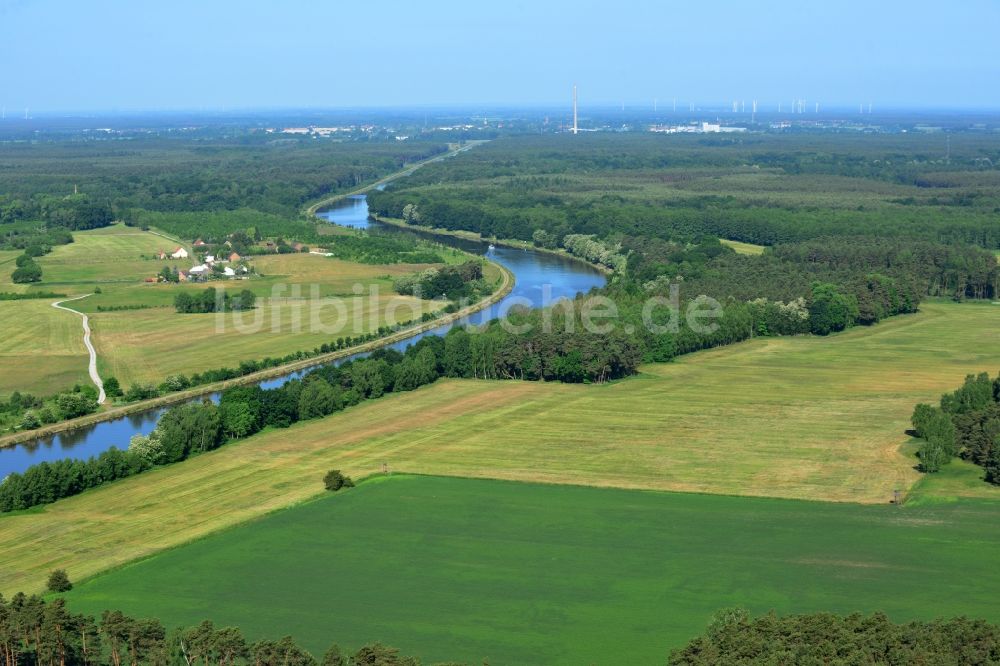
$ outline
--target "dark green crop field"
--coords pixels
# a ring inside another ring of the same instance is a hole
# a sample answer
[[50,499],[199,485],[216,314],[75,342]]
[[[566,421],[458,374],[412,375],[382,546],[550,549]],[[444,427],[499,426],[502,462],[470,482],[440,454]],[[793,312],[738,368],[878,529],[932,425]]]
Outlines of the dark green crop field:
[[333,640],[350,649],[378,639],[431,662],[444,659],[496,664],[661,664],[669,651],[702,630],[715,609],[739,604],[757,612],[885,610],[893,620],[967,614],[998,622],[1000,503],[966,500],[901,508],[589,488],[433,477],[398,476],[364,483],[356,489],[276,513],[83,582],[67,596],[73,610],[97,612],[112,606],[134,615],[160,617],[168,627],[213,618],[218,625],[239,625],[250,638],[292,635],[317,655]]

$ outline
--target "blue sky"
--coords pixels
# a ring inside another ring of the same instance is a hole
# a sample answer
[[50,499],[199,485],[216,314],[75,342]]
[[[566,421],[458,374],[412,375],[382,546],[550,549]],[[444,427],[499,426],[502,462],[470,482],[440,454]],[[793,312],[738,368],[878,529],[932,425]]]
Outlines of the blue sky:
[[764,106],[799,97],[827,105],[872,102],[879,108],[911,106],[1000,108],[1000,61],[996,49],[1000,1],[843,0],[819,3],[787,0],[747,2],[535,1],[474,2],[453,0],[365,1],[174,0],[154,3],[143,0],[0,0],[0,102],[10,111],[29,105],[34,111],[223,108],[403,106],[448,104],[505,105],[565,104],[573,81],[579,83],[581,104],[652,103],[652,99],[709,102],[758,98]]

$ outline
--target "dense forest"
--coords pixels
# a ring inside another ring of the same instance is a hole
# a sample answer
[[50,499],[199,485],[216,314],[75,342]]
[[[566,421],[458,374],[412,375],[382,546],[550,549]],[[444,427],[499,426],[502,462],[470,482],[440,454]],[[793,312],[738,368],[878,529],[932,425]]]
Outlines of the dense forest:
[[600,134],[584,136],[505,137],[445,163],[432,165],[369,198],[378,215],[403,219],[406,204],[420,223],[449,229],[466,228],[494,237],[530,240],[538,228],[560,238],[569,233],[684,238],[706,234],[768,246],[834,235],[914,236],[941,242],[964,242],[988,248],[1000,248],[999,139],[989,135],[956,137],[946,159],[942,137],[905,136],[806,136],[754,135],[731,139]]
[[62,598],[47,600],[17,592],[9,601],[0,596],[0,666],[341,666],[419,666],[419,660],[400,654],[400,650],[375,643],[364,646],[353,652],[345,652],[334,642],[319,660],[288,636],[277,640],[264,639],[249,642],[238,627],[218,627],[208,619],[195,626],[168,629],[157,618],[134,618],[115,610],[104,611],[100,618],[71,612]]
[[194,211],[203,212],[248,209],[285,217],[297,217],[303,204],[376,179],[409,163],[444,152],[448,146],[434,142],[320,142],[289,139],[253,142],[221,138],[183,139],[137,138],[122,142],[7,144],[0,155],[0,224],[24,220],[47,220],[53,227],[88,228],[59,221],[74,218],[67,211],[96,208],[90,216],[96,219],[113,211],[116,218],[125,220],[131,210],[166,212]]
[[[853,326],[873,324],[888,316],[915,312],[924,296],[964,299],[995,299],[1000,278],[994,253],[1000,206],[993,187],[1000,178],[990,162],[1000,143],[965,144],[947,162],[927,156],[927,139],[815,137],[751,137],[730,142],[641,136],[506,137],[444,163],[432,165],[368,198],[374,214],[434,228],[473,230],[486,236],[529,241],[542,248],[562,250],[614,271],[609,286],[598,293],[611,299],[630,326],[642,360],[667,360],[680,353],[763,335],[810,333],[825,335]],[[712,335],[696,334],[687,328],[654,335],[641,323],[640,310],[649,298],[667,298],[676,294],[679,311],[704,294],[721,303],[720,331]],[[769,244],[761,255],[738,254],[719,238]],[[484,376],[520,376],[522,365],[499,362],[486,369]],[[914,191],[930,188],[968,196],[913,196]],[[524,376],[552,374],[537,364]],[[508,343],[501,357],[517,356]],[[957,228],[977,230],[967,235],[953,233]],[[583,332],[577,345],[587,347]]]
[[986,372],[967,376],[962,387],[943,395],[938,406],[920,404],[916,406],[912,418],[915,435],[923,440],[918,453],[921,469],[930,473],[937,472],[955,456],[971,462],[985,469],[985,481],[1000,486],[1000,376],[992,380]]
[[996,664],[1000,659],[1000,627],[981,621],[963,617],[925,622],[893,623],[882,613],[865,616],[857,613],[845,616],[828,613],[782,616],[771,614],[753,617],[743,609],[727,609],[717,613],[704,633],[670,655],[668,663],[674,666],[769,666],[779,664],[822,664],[826,666],[852,666],[860,664],[876,664],[888,666],[909,666],[914,664],[967,666]]
[[[1000,247],[1000,201],[995,194],[1000,174],[993,166],[1000,142],[970,145],[946,161],[928,159],[926,143],[898,138],[874,138],[856,145],[841,137],[754,137],[724,145],[680,138],[595,136],[566,141],[564,137],[505,138],[441,164],[430,165],[413,176],[369,197],[370,209],[377,215],[450,230],[467,229],[490,237],[518,239],[548,248],[561,248],[646,285],[658,280],[694,282],[713,297],[789,299],[806,296],[812,281],[835,282],[848,291],[871,272],[914,283],[922,294],[960,298],[991,298],[996,294],[998,277],[993,249]],[[718,237],[774,247],[762,256],[739,256],[717,242]]]
[[317,239],[315,223],[300,216],[306,203],[375,180],[409,163],[444,152],[448,146],[437,142],[313,142],[304,139],[256,140],[201,137],[187,140],[149,137],[113,144],[105,142],[59,142],[4,145],[0,160],[0,249],[23,249],[32,245],[52,246],[72,242],[72,231],[99,228],[117,219],[136,226],[152,226],[189,240],[200,237],[224,239],[232,232],[249,230],[259,238],[285,237],[311,243]]

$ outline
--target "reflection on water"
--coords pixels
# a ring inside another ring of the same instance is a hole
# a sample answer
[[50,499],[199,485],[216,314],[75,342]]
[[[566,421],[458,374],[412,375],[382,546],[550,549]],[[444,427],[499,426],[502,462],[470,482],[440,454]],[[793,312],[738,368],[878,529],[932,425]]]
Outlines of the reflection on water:
[[[498,303],[455,324],[448,324],[393,344],[392,348],[401,350],[426,335],[442,335],[454,325],[480,324],[502,315],[513,305],[544,306],[564,297],[569,298],[604,284],[604,275],[585,264],[555,255],[506,247],[489,248],[488,243],[428,234],[419,230],[401,229],[369,220],[367,201],[363,194],[344,199],[329,209],[319,212],[318,216],[338,225],[426,237],[434,241],[487,257],[509,269],[515,275],[515,285],[511,293]],[[33,464],[67,458],[86,459],[114,446],[126,448],[132,435],[150,433],[165,408],[157,408],[113,420],[43,438],[13,447],[0,450],[0,479],[12,472],[20,472]],[[309,370],[301,370],[284,376],[260,382],[262,387],[268,389],[278,387],[291,379],[300,377]],[[218,393],[207,397],[217,402]],[[368,354],[359,354],[350,358],[357,358]]]
[[341,200],[329,208],[318,212],[317,217],[342,226],[366,230],[369,226],[369,213],[365,195],[352,195]]

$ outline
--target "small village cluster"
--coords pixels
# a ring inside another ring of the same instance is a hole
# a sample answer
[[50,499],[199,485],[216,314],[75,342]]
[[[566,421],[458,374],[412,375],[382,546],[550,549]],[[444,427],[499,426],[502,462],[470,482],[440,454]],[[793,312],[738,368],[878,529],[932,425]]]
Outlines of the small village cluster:
[[[228,279],[246,279],[249,274],[249,268],[242,261],[242,256],[235,251],[226,256],[207,254],[201,255],[202,262],[185,271],[177,271],[177,280],[183,282],[190,282],[203,281],[214,275]],[[172,252],[160,251],[157,255],[158,260],[179,260],[190,259],[190,253],[184,247],[178,246]],[[201,238],[192,243],[195,250],[208,246]],[[147,278],[146,282],[155,282],[164,281],[163,275],[155,277]]]

